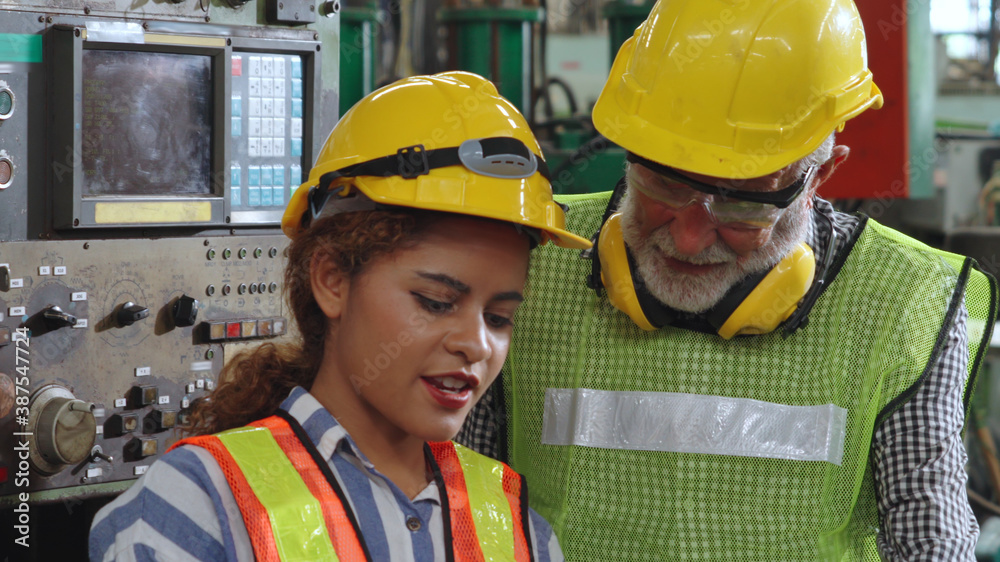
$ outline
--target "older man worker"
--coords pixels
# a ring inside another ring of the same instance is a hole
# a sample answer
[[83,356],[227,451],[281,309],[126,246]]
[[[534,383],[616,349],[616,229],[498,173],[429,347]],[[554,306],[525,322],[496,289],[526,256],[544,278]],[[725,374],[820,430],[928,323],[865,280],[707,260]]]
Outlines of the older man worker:
[[968,400],[995,314],[996,284],[968,259],[937,251],[866,218],[837,212],[815,193],[850,153],[833,138],[846,121],[883,102],[867,66],[863,24],[851,0],[660,0],[634,36],[622,46],[594,112],[595,126],[629,153],[626,175],[613,194],[569,196],[569,227],[579,233],[599,232],[589,261],[545,251],[533,257],[530,304],[522,308],[500,395],[474,415],[461,438],[488,452],[494,443],[530,484],[534,508],[552,522],[569,560],[970,560],[979,531],[966,497],[962,433]]

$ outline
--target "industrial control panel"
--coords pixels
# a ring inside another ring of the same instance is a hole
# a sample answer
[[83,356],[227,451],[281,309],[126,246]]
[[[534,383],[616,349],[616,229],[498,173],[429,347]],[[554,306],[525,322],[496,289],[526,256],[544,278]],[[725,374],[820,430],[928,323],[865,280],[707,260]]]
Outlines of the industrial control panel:
[[33,506],[32,525],[38,525],[40,507],[112,497],[125,489],[182,436],[178,430],[196,400],[206,397],[219,382],[224,364],[240,351],[267,341],[288,341],[295,329],[282,290],[287,240],[279,226],[287,201],[307,176],[321,144],[338,119],[338,58],[339,2],[256,0],[175,0],[171,2],[0,0],[0,511],[16,524],[23,503]]
[[226,355],[236,346],[287,334],[287,314],[281,295],[284,241],[280,235],[252,237],[216,237],[144,240],[139,250],[133,240],[6,242],[0,248],[0,434],[29,443],[28,475],[3,448],[7,477],[0,485],[0,495],[134,479],[176,439],[175,429],[194,401],[213,388]]

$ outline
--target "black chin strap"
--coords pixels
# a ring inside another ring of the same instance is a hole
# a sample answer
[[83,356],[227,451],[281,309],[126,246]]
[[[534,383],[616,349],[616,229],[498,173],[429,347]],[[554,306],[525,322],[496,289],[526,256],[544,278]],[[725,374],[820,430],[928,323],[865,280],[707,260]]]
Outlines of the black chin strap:
[[[373,176],[382,177],[400,176],[405,179],[412,179],[427,174],[433,169],[464,165],[460,155],[459,147],[450,147],[428,150],[421,144],[398,149],[396,154],[381,157],[351,165],[325,174],[320,179],[320,184],[329,183],[341,177]],[[505,137],[495,137],[478,140],[485,157],[510,153],[525,156],[532,155],[525,145],[516,139]],[[537,170],[542,176],[551,181],[548,167],[544,159],[536,155]]]
[[[381,177],[400,177],[404,179],[414,179],[435,169],[453,166],[463,166],[474,172],[497,177],[521,178],[537,172],[551,183],[550,172],[546,162],[540,155],[535,154],[520,140],[510,137],[491,137],[467,141],[461,146],[426,150],[423,144],[399,148],[396,153],[351,165],[323,174],[315,187],[311,188],[308,194],[308,220],[316,220],[331,197],[344,189],[344,186],[331,187],[339,178],[364,176]],[[495,171],[488,170],[490,164],[524,167],[525,162],[533,161],[524,176],[503,174],[496,175]],[[472,148],[476,153],[463,152],[463,147],[469,142],[476,143]]]

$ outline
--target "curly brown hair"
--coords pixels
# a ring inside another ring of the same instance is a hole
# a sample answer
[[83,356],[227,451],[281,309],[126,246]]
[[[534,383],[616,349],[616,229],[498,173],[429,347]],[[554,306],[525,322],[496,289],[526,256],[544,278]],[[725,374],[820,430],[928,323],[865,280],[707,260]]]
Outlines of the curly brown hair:
[[242,426],[273,414],[294,386],[311,387],[323,355],[329,320],[313,298],[310,277],[310,264],[314,255],[321,252],[327,254],[341,271],[354,278],[374,259],[415,243],[437,213],[395,209],[347,213],[324,219],[312,226],[290,244],[284,278],[284,291],[300,334],[300,340],[294,343],[265,343],[254,349],[241,352],[228,362],[221,373],[220,383],[208,398],[195,401],[183,429],[187,435],[204,435]]

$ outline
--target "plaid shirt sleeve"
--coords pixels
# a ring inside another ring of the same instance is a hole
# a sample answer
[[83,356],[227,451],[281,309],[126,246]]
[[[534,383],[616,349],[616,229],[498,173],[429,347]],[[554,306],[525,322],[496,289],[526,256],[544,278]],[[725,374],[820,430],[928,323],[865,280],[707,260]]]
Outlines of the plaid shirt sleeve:
[[502,437],[506,431],[506,426],[504,422],[506,414],[503,404],[503,373],[491,387],[487,389],[479,403],[474,406],[459,433],[454,440],[479,453],[507,463],[506,447],[501,446]]
[[[967,326],[968,311],[961,305],[937,359],[913,397],[876,428],[871,446],[871,458],[881,525],[877,543],[882,558],[889,561],[918,561],[927,560],[974,561],[974,549],[980,531],[968,500],[966,463],[968,459],[962,438],[962,431],[965,420],[963,398],[968,363]],[[828,201],[817,198],[813,201],[815,210],[831,219],[837,234],[836,251],[840,251],[860,221],[854,216],[837,212]],[[816,228],[818,221],[813,221],[809,240],[819,253],[825,249],[829,234],[829,228]]]
[[[980,532],[968,500],[966,464],[968,459],[962,438],[962,430],[965,422],[963,398],[968,362],[966,307],[961,305],[936,362],[930,369],[914,396],[876,428],[871,446],[871,455],[880,523],[877,545],[882,558],[889,561],[915,561],[928,560],[975,561],[973,551]],[[829,202],[816,198],[814,204],[815,211],[828,217],[837,233],[836,251],[840,251],[859,224],[857,217],[835,211]],[[820,253],[827,247],[829,228],[816,227],[819,222],[814,220],[809,235],[813,247]]]
[[968,459],[961,434],[965,419],[963,400],[968,358],[967,348],[966,309],[962,305],[939,358],[914,396],[876,429],[871,447],[881,527],[877,546],[883,558],[890,561],[917,561],[928,560],[975,561],[974,550],[980,530],[969,503],[966,490],[967,474],[964,467]]

